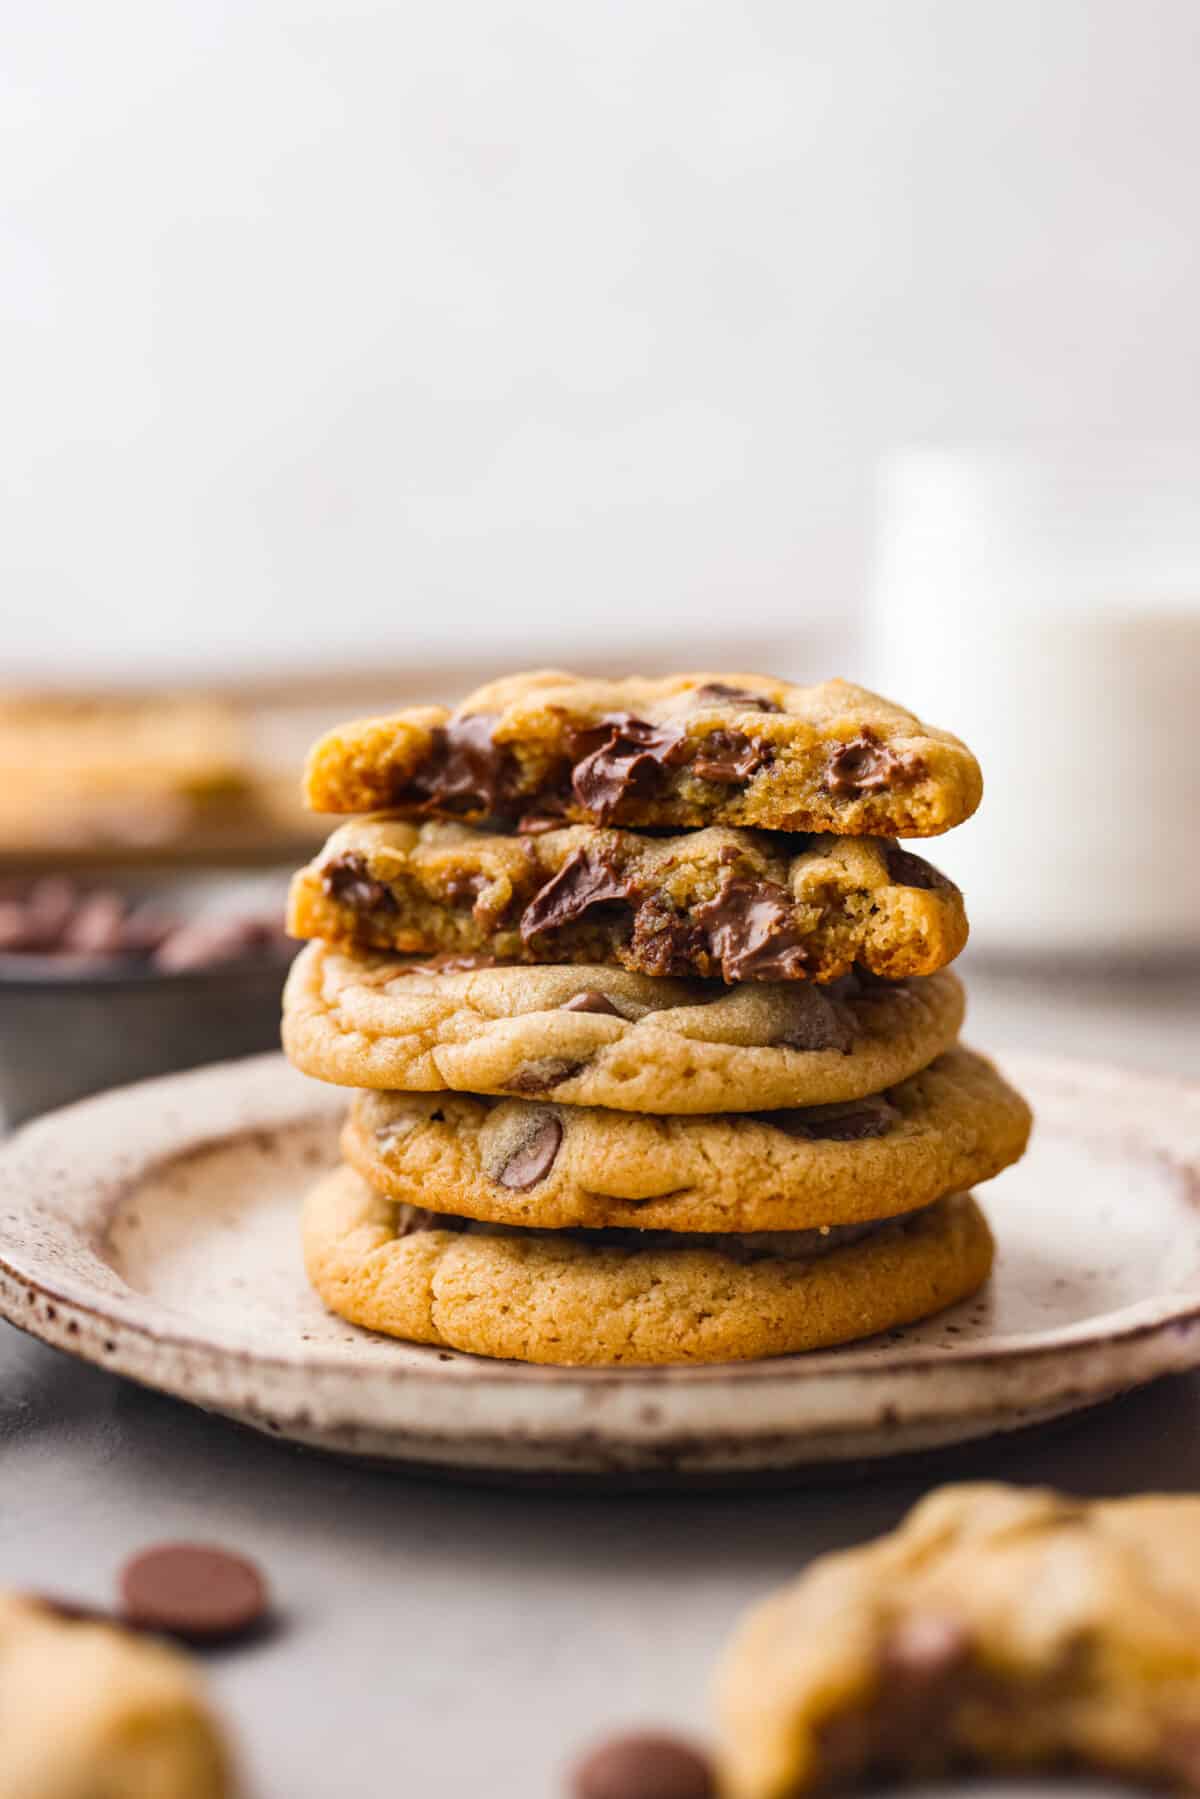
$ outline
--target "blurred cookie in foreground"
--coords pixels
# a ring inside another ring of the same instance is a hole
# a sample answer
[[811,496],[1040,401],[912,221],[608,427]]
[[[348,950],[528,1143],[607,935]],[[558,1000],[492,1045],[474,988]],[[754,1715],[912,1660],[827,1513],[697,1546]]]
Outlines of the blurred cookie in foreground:
[[328,1310],[352,1323],[401,1338],[498,1358],[567,1366],[610,1366],[732,1361],[830,1347],[930,1316],[977,1291],[990,1271],[994,1246],[986,1222],[971,1196],[956,1195],[903,1219],[840,1229],[699,1237],[633,1230],[582,1231],[515,1229],[398,1205],[373,1190],[354,1170],[344,1167],[323,1178],[305,1202],[302,1229],[307,1276]]
[[526,964],[611,963],[648,976],[716,978],[728,983],[836,979],[857,965],[887,979],[929,975],[954,960],[967,942],[967,921],[961,892],[925,860],[887,840],[775,833],[720,827],[666,836],[577,825],[524,837],[444,824],[376,817],[344,825],[292,883],[288,928],[298,937],[411,953],[485,954]]
[[992,1485],[945,1487],[922,1501],[895,1532],[863,1547],[821,1558],[792,1585],[753,1609],[734,1637],[719,1678],[722,1791],[732,1799],[784,1799],[906,1776],[928,1780],[952,1770],[1085,1769],[1149,1784],[1200,1790],[1200,1499],[1165,1495],[1087,1503],[1047,1491]]
[[318,1079],[358,1088],[550,1095],[558,1103],[651,1113],[738,1112],[857,1099],[885,1089],[925,1066],[955,1041],[964,1016],[964,990],[952,971],[895,983],[853,974],[825,987],[806,982],[740,984],[657,979],[602,966],[493,967],[487,958],[421,960],[363,951],[342,951],[314,942],[297,956],[284,994],[283,1042],[293,1065]]
[[983,784],[975,757],[957,738],[861,687],[837,679],[806,687],[759,675],[693,673],[663,677],[583,678],[553,669],[504,676],[472,694],[455,709],[428,706],[344,724],[320,739],[308,757],[307,802],[318,812],[358,812],[385,809],[478,822],[490,819],[537,829],[548,820],[689,828],[723,824],[850,835],[925,836],[946,832],[975,812]]
[[230,1753],[191,1664],[181,1652],[103,1621],[67,1613],[53,1605],[21,1596],[0,1595],[0,1794],[12,1799],[230,1799],[235,1790]]

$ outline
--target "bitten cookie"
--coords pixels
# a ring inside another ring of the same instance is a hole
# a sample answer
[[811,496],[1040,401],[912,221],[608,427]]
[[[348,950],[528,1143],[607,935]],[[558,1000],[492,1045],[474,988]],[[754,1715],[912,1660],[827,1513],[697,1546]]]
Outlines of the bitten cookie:
[[956,1767],[1014,1770],[1081,1767],[1154,1784],[1200,1788],[1200,1499],[1160,1496],[1090,1503],[1043,1491],[992,1485],[958,1485],[928,1495],[895,1532],[859,1549],[819,1559],[798,1581],[754,1609],[735,1635],[718,1682],[725,1792],[733,1799],[781,1799],[909,1774],[928,1780]]
[[689,1363],[747,1359],[830,1346],[923,1318],[973,1293],[986,1279],[994,1252],[987,1224],[971,1197],[959,1195],[818,1256],[805,1241],[788,1253],[741,1242],[725,1247],[632,1246],[626,1233],[611,1246],[596,1237],[471,1225],[397,1205],[376,1193],[352,1170],[343,1168],[324,1178],[306,1201],[303,1218],[304,1255],[310,1280],[328,1309],[349,1321],[386,1334],[494,1357],[563,1365]]
[[994,1176],[1022,1155],[1030,1129],[1030,1109],[985,1059],[959,1047],[884,1095],[831,1106],[728,1116],[664,1117],[469,1096],[362,1093],[356,1099],[343,1136],[343,1154],[370,1184],[396,1201],[511,1226],[545,1228],[622,1226],[678,1232],[771,1232],[856,1223],[903,1214]]
[[611,964],[652,976],[722,978],[728,982],[836,979],[857,965],[888,979],[931,974],[954,959],[967,941],[967,919],[959,890],[923,859],[883,839],[792,836],[719,827],[667,837],[577,825],[526,838],[449,825],[379,817],[344,825],[292,883],[288,927],[294,936],[410,953],[480,955],[535,965],[566,962]]
[[183,1655],[160,1642],[136,1636],[106,1623],[61,1616],[54,1608],[20,1596],[0,1596],[0,1793],[8,1799],[228,1799],[234,1790],[230,1761],[197,1679]]
[[951,972],[905,982],[880,982],[854,975],[830,986],[796,983],[723,984],[658,980],[605,967],[492,967],[458,970],[366,952],[341,952],[313,943],[297,957],[285,990],[283,1040],[289,1057],[302,1071],[329,1082],[363,1088],[551,1096],[557,1103],[656,1113],[731,1112],[856,1099],[880,1091],[928,1064],[957,1038],[964,1011],[963,987]]
[[350,812],[378,809],[539,825],[547,819],[692,828],[716,823],[855,835],[928,836],[947,831],[974,813],[983,791],[978,763],[962,743],[878,696],[840,680],[804,688],[763,676],[691,674],[652,679],[595,680],[551,670],[514,675],[483,687],[454,710],[430,706],[341,726],[317,743],[308,760],[307,801],[317,811]]

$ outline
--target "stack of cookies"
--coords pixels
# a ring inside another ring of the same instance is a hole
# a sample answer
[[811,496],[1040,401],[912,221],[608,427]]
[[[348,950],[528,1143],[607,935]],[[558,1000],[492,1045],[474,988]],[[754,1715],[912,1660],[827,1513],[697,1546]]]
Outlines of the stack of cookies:
[[294,965],[285,1000],[284,1045],[295,1066],[318,1078],[355,1088],[339,1168],[307,1199],[303,1233],[309,1277],[328,1308],[354,1323],[411,1340],[537,1363],[598,1364],[720,1361],[831,1346],[926,1317],[978,1290],[992,1265],[991,1233],[969,1190],[1020,1157],[1029,1131],[1029,1109],[987,1061],[958,1044],[964,994],[949,965],[967,940],[962,895],[933,867],[894,839],[940,834],[972,814],[982,793],[978,765],[959,740],[840,680],[806,688],[743,674],[601,681],[542,671],[494,682],[451,711],[426,707],[339,728],[315,745],[305,781],[315,811],[357,814],[293,880],[289,930],[312,941]]

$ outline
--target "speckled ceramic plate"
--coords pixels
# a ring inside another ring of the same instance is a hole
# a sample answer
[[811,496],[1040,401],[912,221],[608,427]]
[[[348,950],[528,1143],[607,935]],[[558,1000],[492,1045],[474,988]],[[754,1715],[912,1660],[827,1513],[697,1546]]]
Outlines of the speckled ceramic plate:
[[1005,1067],[1036,1105],[1039,1126],[1027,1160],[985,1190],[1001,1253],[990,1291],[924,1325],[839,1351],[728,1366],[679,1369],[559,1370],[490,1361],[387,1340],[325,1315],[303,1279],[296,1214],[302,1191],[336,1156],[336,1127],[347,1096],[301,1078],[272,1055],[164,1078],[92,1099],[38,1121],[0,1149],[0,1313],[67,1351],[266,1432],[337,1453],[475,1474],[705,1477],[777,1471],[938,1448],[1047,1420],[1200,1361],[1200,1088],[1093,1066],[1019,1057]]

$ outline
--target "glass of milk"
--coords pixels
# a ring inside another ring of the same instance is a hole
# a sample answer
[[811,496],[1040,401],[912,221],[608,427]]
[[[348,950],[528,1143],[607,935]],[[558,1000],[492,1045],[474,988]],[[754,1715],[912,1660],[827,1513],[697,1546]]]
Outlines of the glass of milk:
[[1143,958],[1200,951],[1200,445],[1088,446],[1031,451],[916,448],[895,454],[883,468],[876,563],[864,647],[871,684],[968,741],[984,767],[985,798],[978,816],[927,851],[965,890],[975,946],[1004,953]]

